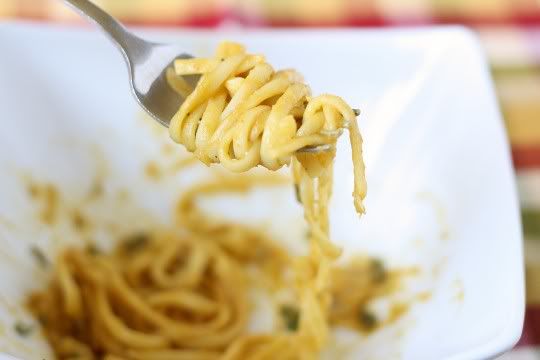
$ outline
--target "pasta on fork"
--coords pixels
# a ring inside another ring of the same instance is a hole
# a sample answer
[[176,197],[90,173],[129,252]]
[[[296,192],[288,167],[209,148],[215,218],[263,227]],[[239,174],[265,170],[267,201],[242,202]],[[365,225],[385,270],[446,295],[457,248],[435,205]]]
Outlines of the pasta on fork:
[[[215,58],[177,59],[174,64],[175,76],[171,74],[168,78],[171,84],[186,99],[171,121],[169,131],[173,140],[182,144],[200,160],[206,164],[219,163],[230,171],[242,172],[261,165],[273,171],[291,163],[292,157],[301,163],[312,178],[317,177],[331,162],[335,154],[334,148],[338,137],[344,127],[349,130],[355,178],[354,203],[358,212],[363,213],[362,200],[365,196],[366,188],[361,150],[362,141],[358,128],[354,111],[339,97],[330,94],[312,97],[309,87],[302,82],[302,76],[294,70],[275,71],[265,60],[263,56],[247,54],[243,46],[235,43],[225,42],[219,45]],[[316,154],[303,154],[298,151],[304,148],[319,145],[330,145],[329,150]],[[191,92],[182,75],[202,75],[197,85]]]

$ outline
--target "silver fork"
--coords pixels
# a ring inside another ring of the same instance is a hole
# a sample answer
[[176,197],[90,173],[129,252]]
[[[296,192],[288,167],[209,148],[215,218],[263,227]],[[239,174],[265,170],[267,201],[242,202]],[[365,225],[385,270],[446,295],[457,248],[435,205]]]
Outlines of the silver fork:
[[128,68],[131,91],[140,105],[156,120],[168,128],[170,120],[181,105],[183,100],[167,83],[165,74],[166,70],[176,58],[191,58],[192,56],[186,53],[177,45],[156,43],[144,40],[131,33],[118,21],[109,14],[88,0],[64,0],[69,4],[80,14],[96,23],[108,36],[121,52]]
[[[118,21],[109,14],[88,0],[64,0],[80,14],[96,23],[109,37],[112,42],[116,45],[122,54],[128,68],[131,91],[142,108],[163,126],[168,127],[171,119],[184,101],[169,85],[166,79],[166,71],[176,58],[193,58],[190,54],[186,53],[176,45],[151,42],[140,38],[130,32]],[[308,146],[298,150],[300,152],[318,152],[331,150],[334,146],[325,144],[316,146]],[[197,78],[193,76],[185,79],[192,83],[196,82]],[[357,115],[358,110],[354,110]]]

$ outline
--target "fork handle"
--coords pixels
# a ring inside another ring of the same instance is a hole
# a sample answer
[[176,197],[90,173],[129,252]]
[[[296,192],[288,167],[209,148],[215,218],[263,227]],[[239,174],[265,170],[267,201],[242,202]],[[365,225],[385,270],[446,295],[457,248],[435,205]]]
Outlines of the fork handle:
[[128,59],[134,54],[131,53],[136,52],[140,53],[146,51],[148,43],[128,31],[119,21],[90,1],[88,0],[63,0],[72,7],[81,15],[97,24],[110,38],[117,46],[124,56]]

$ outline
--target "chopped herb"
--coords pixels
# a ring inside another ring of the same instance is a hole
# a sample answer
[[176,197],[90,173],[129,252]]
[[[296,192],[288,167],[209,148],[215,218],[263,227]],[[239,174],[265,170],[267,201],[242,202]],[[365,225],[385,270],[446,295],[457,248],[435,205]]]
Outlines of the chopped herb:
[[32,198],[36,198],[39,194],[40,190],[38,186],[34,184],[29,184],[27,188],[29,194]]
[[96,244],[90,243],[86,246],[86,251],[91,255],[96,256],[102,254],[102,251],[95,245]]
[[376,327],[377,323],[377,319],[375,315],[371,311],[362,308],[359,313],[359,317],[358,319],[361,327],[367,330],[371,330]]
[[294,187],[296,199],[300,204],[302,203],[301,198],[299,186],[298,184],[294,184]]
[[123,244],[124,250],[128,252],[132,252],[137,251],[141,249],[147,244],[149,240],[149,236],[145,233],[136,233],[132,235],[131,235],[124,240]]
[[385,281],[387,277],[387,272],[385,268],[384,263],[379,259],[372,259],[370,263],[370,274],[371,278],[374,283],[381,283]]
[[48,267],[49,263],[49,262],[47,258],[43,252],[39,247],[32,245],[30,248],[30,252],[36,261],[38,265],[44,268]]
[[79,230],[82,230],[87,227],[87,221],[83,215],[79,212],[78,211],[74,211],[72,215],[72,222],[74,227]]
[[104,186],[102,182],[98,179],[96,179],[89,190],[88,197],[92,199],[100,197],[104,192]]
[[37,318],[40,324],[44,327],[47,325],[48,321],[48,317],[46,315],[42,314],[37,317]]
[[280,313],[283,319],[284,323],[286,327],[289,331],[295,331],[298,329],[299,317],[299,313],[298,309],[292,306],[287,305],[283,305],[280,309]]
[[33,326],[32,325],[21,322],[16,322],[14,326],[14,330],[15,330],[17,334],[23,337],[30,335],[33,330]]

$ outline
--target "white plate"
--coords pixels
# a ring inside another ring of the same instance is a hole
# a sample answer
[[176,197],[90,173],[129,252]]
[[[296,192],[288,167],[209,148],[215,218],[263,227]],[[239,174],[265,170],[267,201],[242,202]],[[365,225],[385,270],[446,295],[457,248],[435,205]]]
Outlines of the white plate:
[[[415,304],[401,321],[368,337],[338,336],[341,346],[350,350],[344,357],[368,359],[484,359],[511,348],[521,334],[524,306],[522,241],[513,173],[508,146],[487,67],[476,38],[463,28],[447,27],[435,29],[205,32],[183,31],[149,31],[149,37],[181,43],[189,53],[208,55],[220,39],[232,39],[245,43],[251,52],[264,53],[276,68],[293,67],[301,71],[315,94],[326,92],[340,95],[363,111],[359,123],[364,135],[369,191],[366,216],[359,220],[353,210],[351,168],[347,144],[341,144],[336,167],[336,184],[331,221],[333,239],[345,247],[347,256],[359,251],[381,256],[392,266],[417,265],[422,270],[397,297],[407,298],[422,290],[433,294],[428,301]],[[62,212],[71,207],[82,207],[102,227],[87,235],[103,242],[109,242],[111,225],[127,231],[147,223],[170,223],[173,204],[182,187],[208,173],[204,168],[152,182],[141,170],[150,159],[158,159],[162,147],[168,142],[166,131],[142,118],[129,92],[126,70],[118,52],[100,33],[83,29],[24,24],[1,24],[0,29],[0,105],[2,121],[0,139],[0,349],[19,358],[40,359],[48,354],[48,347],[36,334],[26,339],[17,338],[12,329],[15,320],[34,321],[18,304],[28,289],[43,285],[46,278],[27,253],[30,243],[43,247],[49,256],[65,241],[82,241],[65,220],[53,228],[41,225],[35,213],[39,210],[27,194],[25,178],[51,182],[62,188]],[[301,235],[301,212],[289,189],[259,192],[248,198],[216,202],[217,211],[253,222],[265,222],[280,239],[292,239]],[[105,198],[92,205],[82,204],[98,172],[106,173]],[[163,167],[173,160],[163,156],[157,160]]]

